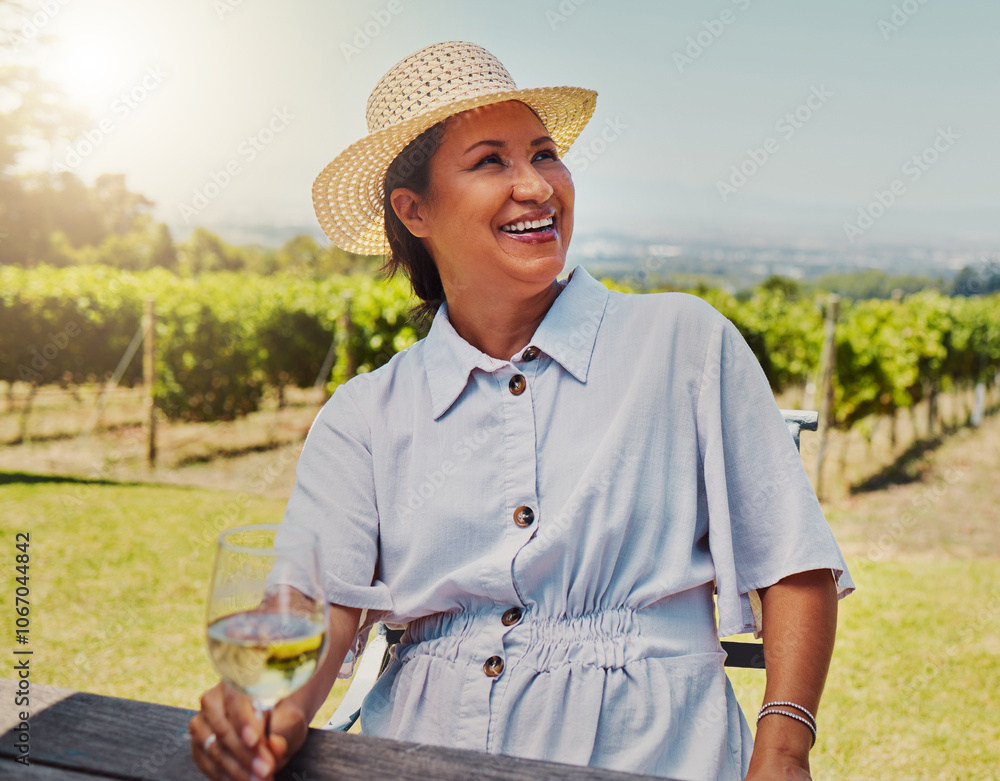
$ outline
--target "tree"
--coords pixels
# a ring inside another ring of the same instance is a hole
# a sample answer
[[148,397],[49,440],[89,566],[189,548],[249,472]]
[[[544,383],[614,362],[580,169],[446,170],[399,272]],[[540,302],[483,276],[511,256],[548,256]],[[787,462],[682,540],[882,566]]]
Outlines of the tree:
[[277,265],[279,271],[309,275],[315,274],[318,266],[318,261],[321,251],[315,240],[309,235],[299,235],[287,241],[277,253]]
[[149,214],[153,203],[142,195],[127,190],[124,174],[102,174],[90,188],[71,172],[20,171],[24,152],[50,147],[61,139],[75,139],[89,124],[85,113],[73,107],[58,86],[40,77],[38,69],[29,63],[31,55],[47,42],[29,19],[29,14],[37,10],[15,0],[0,0],[0,35],[8,46],[0,63],[0,262],[31,266],[44,262],[65,265],[77,261],[79,248],[94,248],[89,259],[106,258],[114,265],[130,268],[144,268],[151,265],[176,266],[176,253],[165,227],[153,228]]
[[971,296],[988,294],[993,292],[1000,291],[1000,264],[995,260],[983,260],[973,263],[963,268],[956,277],[953,286],[953,294],[960,296]]
[[800,297],[802,290],[800,283],[793,279],[779,275],[772,275],[758,286],[763,291],[778,294],[791,301],[796,300]]
[[330,244],[321,251],[317,259],[317,275],[349,274],[360,272],[372,273],[382,265],[383,260],[382,256],[371,256],[359,255],[348,252],[334,245]]
[[179,266],[182,273],[192,275],[208,271],[241,270],[245,264],[238,249],[226,243],[217,235],[202,227],[197,227],[188,239],[180,245]]
[[178,263],[178,254],[167,225],[163,223],[157,223],[154,229],[154,235],[150,255],[150,265],[176,271]]
[[93,188],[93,195],[99,212],[104,223],[105,234],[117,234],[124,235],[135,229],[140,227],[141,218],[151,210],[154,204],[143,195],[129,191],[125,186],[125,174],[101,174],[97,179]]

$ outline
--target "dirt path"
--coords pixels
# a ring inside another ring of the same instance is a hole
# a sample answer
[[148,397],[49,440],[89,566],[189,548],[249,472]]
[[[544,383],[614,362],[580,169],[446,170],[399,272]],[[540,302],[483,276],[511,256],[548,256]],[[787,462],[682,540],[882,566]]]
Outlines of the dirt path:
[[862,491],[827,502],[824,506],[846,556],[873,560],[908,558],[948,559],[991,558],[1000,556],[1000,415],[992,415],[977,429],[964,429],[947,437],[935,449],[911,448],[912,456],[905,468],[894,468],[896,482],[889,478],[885,487]]

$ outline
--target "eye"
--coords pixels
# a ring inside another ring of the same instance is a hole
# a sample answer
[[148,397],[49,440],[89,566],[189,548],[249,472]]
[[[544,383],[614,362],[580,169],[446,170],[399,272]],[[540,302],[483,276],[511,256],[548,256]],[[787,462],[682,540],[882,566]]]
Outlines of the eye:
[[503,162],[498,154],[495,153],[491,153],[476,163],[474,167],[477,168],[493,164],[503,164]]
[[533,162],[541,160],[546,160],[559,161],[558,151],[554,149],[546,149],[538,152],[533,158]]

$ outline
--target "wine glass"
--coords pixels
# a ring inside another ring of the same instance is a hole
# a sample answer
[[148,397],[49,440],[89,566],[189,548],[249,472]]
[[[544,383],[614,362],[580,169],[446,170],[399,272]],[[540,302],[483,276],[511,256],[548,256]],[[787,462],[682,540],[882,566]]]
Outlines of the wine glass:
[[256,524],[225,530],[219,536],[207,608],[207,638],[209,653],[214,666],[225,683],[250,698],[257,713],[263,719],[265,737],[268,733],[270,711],[278,701],[304,685],[321,663],[327,648],[328,606],[321,585],[317,535],[309,530],[289,525]]

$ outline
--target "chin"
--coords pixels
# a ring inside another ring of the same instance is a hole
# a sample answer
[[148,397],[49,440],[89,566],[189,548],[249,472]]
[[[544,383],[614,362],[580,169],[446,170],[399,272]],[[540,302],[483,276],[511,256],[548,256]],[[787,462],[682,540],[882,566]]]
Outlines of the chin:
[[530,278],[535,281],[553,282],[563,271],[566,264],[565,255],[559,254],[533,258],[521,261],[520,266],[522,270],[529,272]]

